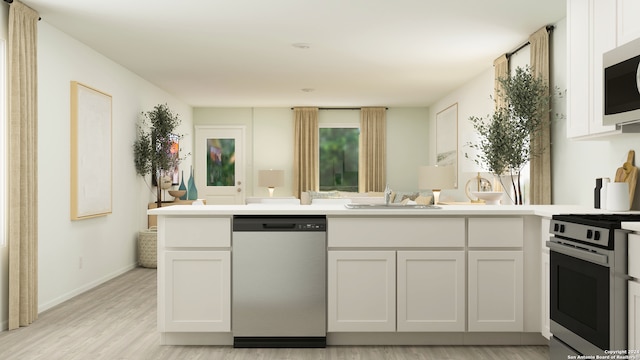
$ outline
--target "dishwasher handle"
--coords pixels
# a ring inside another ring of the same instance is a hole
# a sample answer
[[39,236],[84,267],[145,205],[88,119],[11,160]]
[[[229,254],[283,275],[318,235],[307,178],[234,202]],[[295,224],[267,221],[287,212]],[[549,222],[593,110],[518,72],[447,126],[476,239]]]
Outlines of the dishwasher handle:
[[288,230],[297,228],[295,223],[262,223],[262,227],[265,229],[270,230],[275,230],[273,229],[280,230]]

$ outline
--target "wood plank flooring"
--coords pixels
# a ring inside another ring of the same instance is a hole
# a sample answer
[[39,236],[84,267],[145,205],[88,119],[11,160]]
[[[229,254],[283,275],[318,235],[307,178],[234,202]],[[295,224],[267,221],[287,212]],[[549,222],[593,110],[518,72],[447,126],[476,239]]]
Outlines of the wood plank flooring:
[[0,332],[0,360],[46,360],[145,359],[151,360],[166,359],[229,359],[233,360],[256,359],[264,360],[297,359],[401,360],[409,359],[458,360],[472,359],[477,360],[547,360],[549,356],[547,346],[335,346],[324,349],[236,349],[222,346],[163,346],[159,344],[159,335],[156,329],[156,269],[137,268],[45,312],[31,326],[12,331]]

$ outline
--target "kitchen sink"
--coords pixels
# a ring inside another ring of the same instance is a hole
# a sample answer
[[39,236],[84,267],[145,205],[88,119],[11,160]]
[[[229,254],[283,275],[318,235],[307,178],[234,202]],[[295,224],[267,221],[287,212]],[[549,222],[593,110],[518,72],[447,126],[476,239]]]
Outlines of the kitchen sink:
[[425,205],[411,204],[407,205],[399,204],[391,204],[387,205],[383,204],[377,204],[355,203],[349,203],[344,206],[349,209],[441,209],[441,206],[429,205]]

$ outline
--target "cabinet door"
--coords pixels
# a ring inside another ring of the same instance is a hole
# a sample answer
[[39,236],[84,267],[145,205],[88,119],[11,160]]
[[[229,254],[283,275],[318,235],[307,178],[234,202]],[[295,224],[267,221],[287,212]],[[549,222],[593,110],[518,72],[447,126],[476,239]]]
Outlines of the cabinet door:
[[567,134],[569,138],[588,135],[589,129],[590,109],[588,105],[590,97],[590,41],[589,36],[590,2],[583,0],[567,0],[567,120]]
[[230,251],[165,251],[165,283],[161,295],[163,300],[164,310],[159,306],[159,327],[161,332],[230,332]]
[[523,251],[468,251],[468,258],[469,263],[468,270],[468,331],[510,331],[519,332],[523,331]]
[[328,251],[328,332],[367,332],[371,331],[392,332],[396,330],[396,280],[396,255],[394,251]]
[[640,38],[640,23],[638,20],[638,14],[640,14],[640,2],[636,0],[617,0],[617,16],[618,34],[617,45],[619,46],[630,41]]
[[633,281],[628,281],[628,349],[640,350],[640,283]]
[[465,331],[465,305],[466,301],[465,266],[465,251],[398,251],[397,256],[398,267],[397,272],[397,314],[398,318],[397,325],[397,331]]
[[549,340],[551,335],[550,328],[550,259],[550,255],[548,251],[542,253],[541,258],[541,302],[542,307],[541,316],[541,332],[544,337]]
[[541,225],[541,284],[540,288],[541,298],[541,333],[546,339],[550,339],[551,334],[550,331],[550,277],[549,273],[550,269],[550,259],[549,250],[546,244],[550,236],[549,234],[550,218],[541,218]]

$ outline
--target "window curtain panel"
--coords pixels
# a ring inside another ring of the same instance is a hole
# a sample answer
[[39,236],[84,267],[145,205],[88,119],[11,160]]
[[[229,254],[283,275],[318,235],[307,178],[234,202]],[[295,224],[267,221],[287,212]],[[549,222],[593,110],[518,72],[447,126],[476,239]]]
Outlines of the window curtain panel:
[[9,101],[9,129],[8,204],[9,300],[8,328],[12,330],[33,323],[37,318],[37,255],[38,237],[37,151],[37,31],[38,13],[18,1],[14,1],[10,6],[8,35]]
[[373,191],[377,192],[384,191],[386,183],[386,109],[377,107],[375,108],[362,108],[360,114],[359,177],[359,192],[365,192]]
[[300,199],[302,191],[318,191],[319,185],[319,141],[318,118],[318,108],[294,108],[294,147],[293,190],[294,196]]
[[[530,200],[531,204],[551,204],[551,153],[550,149],[551,143],[550,139],[551,135],[549,117],[549,103],[540,112],[544,118],[542,119],[544,124],[541,135],[532,141],[531,146],[535,149],[541,149],[544,151],[538,156],[532,157],[530,164]],[[531,35],[529,39],[530,45],[530,63],[533,75],[541,77],[546,84],[550,84],[549,65],[549,33],[545,26]]]
[[502,95],[503,91],[503,87],[499,80],[507,78],[509,75],[509,59],[506,54],[504,54],[494,60],[494,105],[496,110],[505,106],[504,96]]

